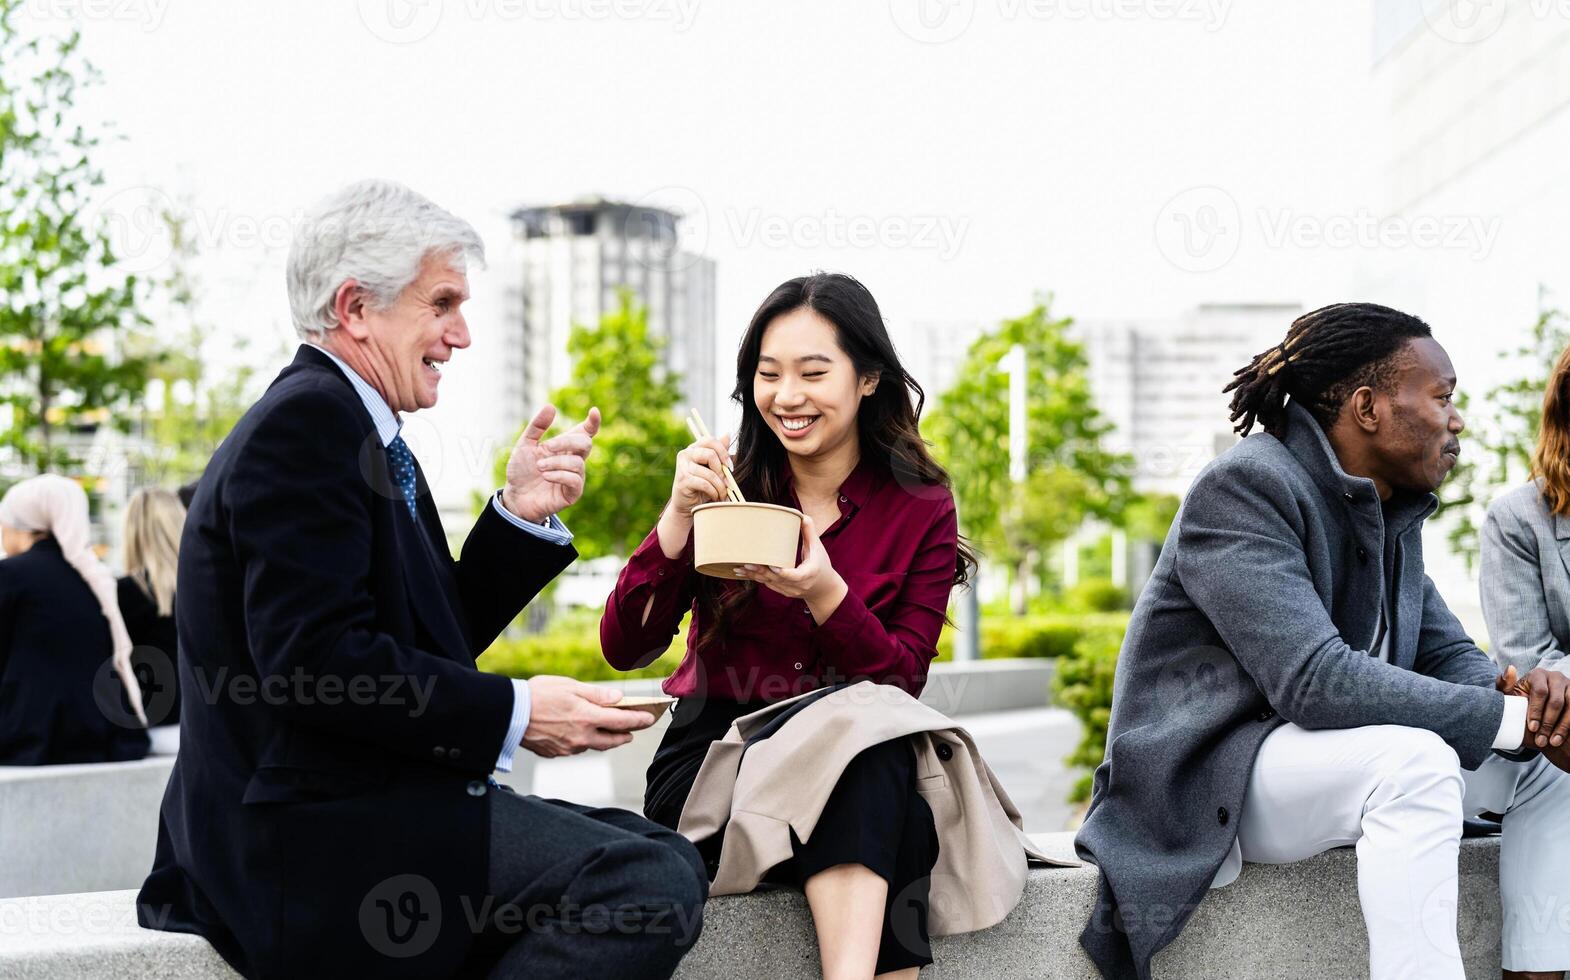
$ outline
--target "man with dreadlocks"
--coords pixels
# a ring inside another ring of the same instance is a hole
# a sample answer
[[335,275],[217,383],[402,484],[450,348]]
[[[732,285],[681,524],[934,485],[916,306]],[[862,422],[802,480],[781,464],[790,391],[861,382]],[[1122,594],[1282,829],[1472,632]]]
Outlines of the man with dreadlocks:
[[1241,442],[1204,469],[1190,491],[1131,621],[1117,671],[1106,758],[1095,774],[1093,803],[1075,844],[1102,871],[1098,904],[1080,940],[1106,978],[1149,978],[1151,957],[1175,938],[1207,890],[1235,880],[1243,861],[1288,864],[1336,846],[1355,845],[1373,980],[1464,980],[1456,932],[1458,850],[1465,814],[1504,814],[1500,880],[1505,914],[1503,965],[1506,978],[1561,978],[1570,964],[1570,925],[1552,902],[1570,880],[1570,749],[1565,674],[1538,669],[1521,679],[1505,674],[1468,638],[1424,572],[1421,527],[1438,504],[1432,494],[1457,461],[1463,421],[1451,401],[1457,380],[1449,359],[1422,320],[1384,307],[1360,303],[1331,305],[1298,318],[1283,343],[1256,357],[1228,388]]

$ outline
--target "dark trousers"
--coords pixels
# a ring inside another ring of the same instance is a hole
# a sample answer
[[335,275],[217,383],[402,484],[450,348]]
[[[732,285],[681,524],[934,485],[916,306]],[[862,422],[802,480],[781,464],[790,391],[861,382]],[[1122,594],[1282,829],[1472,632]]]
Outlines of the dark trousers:
[[[764,881],[802,889],[810,877],[837,864],[862,864],[889,883],[876,973],[932,964],[928,923],[930,878],[940,846],[931,810],[917,791],[915,754],[908,739],[898,739],[868,748],[848,763],[807,841],[793,840],[793,858],[770,871]],[[711,742],[724,736],[734,719],[763,706],[762,702],[746,703],[688,699],[673,707],[671,725],[649,771],[645,813],[656,822],[674,829]],[[698,845],[711,875],[718,864],[724,831]]]
[[709,882],[696,848],[683,837],[627,810],[599,809],[492,788],[489,887],[491,897],[471,966],[494,978],[552,980],[559,978],[608,977],[655,980],[667,979],[701,932],[701,913]]

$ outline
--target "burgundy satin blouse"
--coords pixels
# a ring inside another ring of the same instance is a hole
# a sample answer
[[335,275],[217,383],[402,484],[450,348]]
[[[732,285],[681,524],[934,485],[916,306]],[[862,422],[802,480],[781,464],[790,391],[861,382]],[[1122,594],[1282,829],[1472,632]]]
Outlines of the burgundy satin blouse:
[[[602,650],[609,664],[626,671],[650,662],[666,649],[685,615],[692,614],[686,653],[677,671],[662,685],[667,694],[678,697],[711,697],[739,701],[776,701],[828,684],[865,679],[896,685],[914,694],[923,688],[944,619],[955,570],[958,538],[954,499],[945,487],[917,484],[906,485],[864,460],[839,487],[839,520],[819,534],[831,562],[849,588],[835,613],[818,625],[804,600],[788,598],[759,584],[753,602],[731,618],[730,634],[697,651],[697,639],[708,625],[698,604],[691,538],[679,558],[667,559],[653,530],[630,558],[608,600],[601,624]],[[789,504],[801,506],[792,489]]]

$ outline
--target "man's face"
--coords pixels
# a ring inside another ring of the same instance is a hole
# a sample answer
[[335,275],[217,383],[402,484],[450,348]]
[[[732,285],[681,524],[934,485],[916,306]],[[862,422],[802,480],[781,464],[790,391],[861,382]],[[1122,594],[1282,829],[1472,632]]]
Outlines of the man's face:
[[1398,371],[1395,392],[1379,396],[1388,403],[1390,424],[1381,426],[1375,438],[1375,448],[1387,481],[1395,489],[1428,493],[1437,489],[1459,460],[1459,435],[1466,427],[1453,402],[1457,380],[1454,367],[1442,346],[1430,337],[1411,340]]
[[470,345],[470,335],[460,306],[469,296],[466,274],[453,267],[451,257],[426,256],[419,275],[387,309],[377,310],[368,305],[363,308],[363,351],[370,363],[370,381],[395,412],[410,412],[436,405],[441,368],[451,357],[453,351]]

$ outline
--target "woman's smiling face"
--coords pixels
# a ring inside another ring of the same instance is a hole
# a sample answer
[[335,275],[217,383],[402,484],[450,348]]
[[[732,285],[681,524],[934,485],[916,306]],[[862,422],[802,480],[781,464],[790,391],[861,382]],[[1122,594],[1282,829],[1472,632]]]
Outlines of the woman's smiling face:
[[776,317],[764,331],[753,383],[753,400],[763,419],[791,454],[811,458],[828,454],[856,438],[856,418],[862,398],[876,389],[877,378],[857,376],[855,365],[839,345],[835,325],[810,308],[801,307]]

